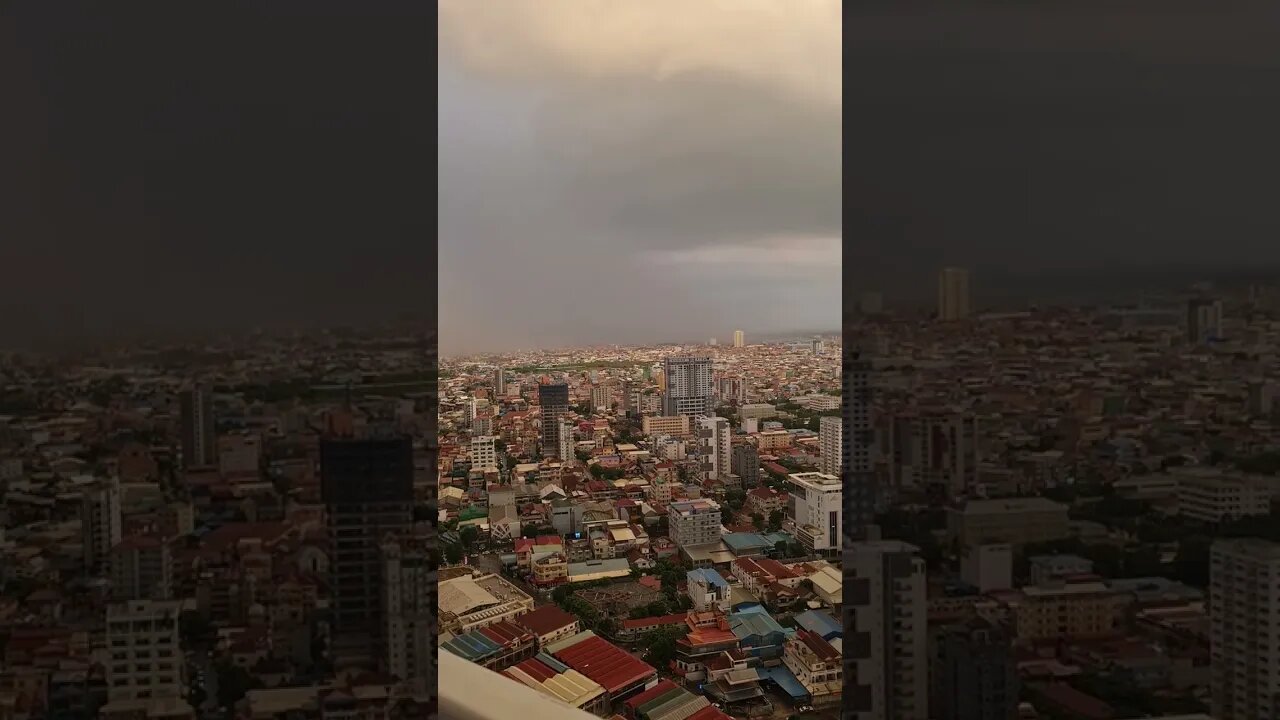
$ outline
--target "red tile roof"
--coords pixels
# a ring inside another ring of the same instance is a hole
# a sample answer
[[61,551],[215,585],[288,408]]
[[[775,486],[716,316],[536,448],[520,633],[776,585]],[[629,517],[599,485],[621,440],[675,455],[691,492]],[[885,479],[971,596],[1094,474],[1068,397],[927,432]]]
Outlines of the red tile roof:
[[532,643],[534,639],[529,630],[525,628],[508,621],[500,621],[480,629],[481,633],[501,646],[506,647],[514,645],[518,646],[523,643]]
[[812,650],[818,658],[824,661],[832,661],[840,658],[840,653],[827,641],[815,633],[808,630],[800,629],[796,631],[796,637]]
[[597,636],[591,636],[554,654],[556,658],[602,686],[610,693],[618,692],[639,681],[654,675],[656,671],[653,667],[639,660],[616,646]]
[[545,605],[518,617],[515,622],[540,636],[547,635],[577,622],[577,618],[554,605]]
[[711,705],[709,705],[689,716],[686,720],[732,720],[731,716],[728,715]]
[[685,624],[687,616],[684,612],[676,614],[624,620],[621,625],[623,629],[633,629],[666,625]]
[[628,709],[632,711],[644,704],[678,687],[675,683],[667,679],[662,679],[655,686],[628,699],[624,703]]

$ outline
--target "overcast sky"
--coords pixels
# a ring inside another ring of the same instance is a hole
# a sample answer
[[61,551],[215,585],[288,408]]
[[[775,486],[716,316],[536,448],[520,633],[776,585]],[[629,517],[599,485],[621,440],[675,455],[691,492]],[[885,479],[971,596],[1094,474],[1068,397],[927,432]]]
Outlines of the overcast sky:
[[[287,0],[206,5],[67,2],[0,2],[0,348],[98,335],[373,323],[406,314],[439,319],[444,352],[538,345],[730,338],[732,331],[822,330],[839,323],[840,290],[880,289],[888,300],[931,297],[940,265],[969,265],[979,295],[995,286],[997,273],[1018,275],[1038,292],[1050,272],[1082,270],[1068,282],[1087,286],[1104,271],[1175,265],[1206,272],[1245,267],[1271,272],[1280,257],[1280,5],[1269,1],[1077,0],[1071,3],[947,2],[934,11],[874,0],[840,4],[825,0],[444,0],[439,7],[416,0],[341,3]],[[431,19],[439,20],[438,70],[429,50]]]
[[442,352],[674,340],[731,339],[733,330],[770,331],[833,329],[839,325],[841,276],[841,20],[838,0],[655,0],[618,2],[610,0],[442,0],[439,17],[440,338]]

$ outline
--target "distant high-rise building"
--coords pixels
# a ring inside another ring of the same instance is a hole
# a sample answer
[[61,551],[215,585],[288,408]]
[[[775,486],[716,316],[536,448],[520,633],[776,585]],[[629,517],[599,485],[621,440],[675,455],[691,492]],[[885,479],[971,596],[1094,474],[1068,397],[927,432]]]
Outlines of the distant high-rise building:
[[845,607],[847,633],[867,641],[847,644],[844,650],[844,679],[843,717],[859,720],[929,720],[927,668],[928,664],[926,574],[924,561],[919,557],[917,548],[901,541],[868,541],[854,543],[846,549],[844,570],[846,574],[844,593],[851,599]]
[[197,385],[182,393],[180,400],[181,410],[183,466],[187,468],[209,468],[216,467],[218,463],[218,451],[215,419],[212,398],[203,386]]
[[811,353],[814,355],[821,355],[824,351],[824,341],[820,338],[813,338],[810,343],[811,349]]
[[1186,329],[1187,341],[1192,344],[1203,344],[1223,337],[1223,305],[1221,300],[1206,298],[1194,298],[1188,302]]
[[569,410],[569,389],[567,384],[541,384],[538,389],[541,423],[541,444],[543,457],[562,459],[569,459],[561,457],[561,445],[560,434],[561,422]]
[[383,629],[380,544],[388,534],[408,532],[412,525],[414,465],[413,446],[410,438],[397,436],[350,439],[323,439],[320,446],[321,487],[330,544],[330,587],[335,638],[333,644],[335,654],[356,663],[379,657],[377,644]]
[[713,412],[712,399],[713,395],[712,360],[708,357],[670,357],[665,359],[663,374],[666,386],[664,398],[664,415],[689,415],[694,416],[709,415]]
[[745,338],[744,331],[740,330],[734,330],[734,337],[733,346],[736,348],[741,348],[745,346]]
[[740,442],[733,444],[731,451],[731,469],[733,474],[739,477],[744,489],[752,489],[760,485],[760,463],[757,449],[754,444],[747,442]]
[[872,365],[857,349],[847,351],[842,370],[842,389],[843,418],[848,425],[841,430],[842,456],[841,463],[847,488],[844,494],[846,533],[848,539],[858,539],[874,522],[878,500],[878,492],[873,458],[874,432],[871,413],[872,397],[871,379]]
[[505,368],[499,367],[494,370],[494,393],[496,397],[501,397],[506,395],[507,390]]
[[703,416],[698,419],[698,439],[704,477],[709,480],[725,480],[730,473],[731,430],[729,420],[721,417]]
[[971,295],[969,271],[959,268],[945,268],[940,272],[938,284],[938,319],[944,321],[965,320],[970,314]]
[[977,482],[978,468],[981,462],[978,418],[974,413],[948,410],[906,411],[887,418],[886,450],[889,461],[889,480],[892,487],[907,485],[938,487],[953,497],[969,492]]
[[567,463],[575,459],[575,442],[573,432],[573,425],[569,420],[561,418],[560,422],[560,428],[557,435],[558,445],[557,457],[563,462]]
[[592,388],[592,403],[593,409],[599,412],[606,412],[610,410],[614,402],[614,387],[610,385],[600,385]]
[[741,378],[735,377],[721,377],[717,383],[717,393],[720,403],[736,402],[741,403],[745,400],[745,384]]
[[1210,554],[1210,598],[1211,714],[1215,720],[1249,720],[1280,717],[1280,636],[1274,633],[1275,618],[1280,615],[1280,544],[1258,539],[1221,539],[1213,543]]
[[424,536],[391,536],[381,546],[382,575],[383,579],[384,665],[389,674],[402,680],[424,682],[434,677],[436,666],[436,577],[432,567],[430,542]]
[[711,346],[717,346],[718,342],[716,337],[711,337],[708,344]]
[[844,455],[842,438],[844,421],[842,417],[834,416],[822,416],[819,420],[819,446],[820,450],[819,465],[820,472],[840,477],[843,469],[842,463]]
[[1019,678],[1009,635],[1001,626],[983,618],[975,618],[969,621],[942,627],[934,634],[930,662],[930,711],[934,720],[1013,720],[1018,717],[1019,693]]
[[114,478],[99,480],[82,491],[80,515],[84,562],[86,570],[91,574],[102,576],[107,575],[110,569],[110,553],[122,540],[122,515],[119,479]]

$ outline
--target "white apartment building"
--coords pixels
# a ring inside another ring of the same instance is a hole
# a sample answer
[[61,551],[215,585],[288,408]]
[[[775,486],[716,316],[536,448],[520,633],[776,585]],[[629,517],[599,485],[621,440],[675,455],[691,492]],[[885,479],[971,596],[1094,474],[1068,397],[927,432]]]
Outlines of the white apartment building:
[[683,415],[676,416],[647,416],[642,419],[642,432],[646,435],[659,435],[686,436],[690,434],[690,417]]
[[496,446],[496,437],[487,435],[471,437],[470,450],[470,458],[472,469],[483,470],[498,469]]
[[721,509],[717,503],[708,499],[696,499],[669,503],[669,536],[678,548],[718,543],[721,538]]
[[816,554],[823,554],[838,551],[842,546],[843,511],[841,479],[837,476],[818,472],[792,473],[788,478],[793,500],[793,519],[796,526],[796,539]]
[[846,573],[851,567],[854,577],[845,583],[846,626],[853,625],[855,634],[869,636],[869,643],[847,643],[844,653],[844,682],[856,685],[846,696],[844,716],[858,720],[928,720],[928,667],[926,569],[916,547],[899,541],[853,542],[845,551]]
[[1011,545],[1002,543],[971,546],[965,547],[962,553],[961,572],[963,581],[984,593],[996,590],[1004,590],[1012,588],[1013,549]]
[[838,477],[842,474],[843,418],[836,416],[822,416],[819,422],[819,443],[820,451],[819,466],[820,472]]
[[731,474],[731,431],[729,421],[724,417],[698,417],[698,431],[704,477],[709,480],[724,480]]
[[107,648],[111,657],[108,667],[108,704],[183,698],[186,694],[183,656],[180,648],[179,629],[180,602],[176,601],[158,601],[141,600],[110,604],[107,611]]
[[1268,488],[1247,478],[1213,474],[1179,473],[1178,478],[1178,511],[1180,515],[1204,522],[1215,523],[1256,515],[1265,515],[1269,513],[1271,496]]
[[841,693],[843,685],[843,665],[840,652],[821,636],[808,630],[800,629],[786,641],[782,659],[784,664],[804,687],[815,699],[823,697],[837,696]]
[[611,408],[614,401],[614,390],[612,386],[604,385],[592,388],[592,406],[597,411],[607,411]]
[[558,446],[559,459],[566,463],[574,462],[576,457],[574,450],[575,445],[573,424],[570,421],[562,419],[560,422],[560,429],[558,435]]
[[403,680],[424,679],[434,676],[436,670],[433,658],[437,629],[435,617],[435,573],[430,571],[431,565],[429,550],[420,538],[404,538],[385,542],[381,548],[382,557],[384,646],[386,668],[392,675]]
[[1280,626],[1280,544],[1257,539],[1222,539],[1213,544],[1210,557],[1211,716],[1217,720],[1253,720],[1280,716],[1280,635],[1275,632]]
[[733,347],[737,348],[741,348],[745,346],[745,338],[744,331],[740,330],[735,330],[734,334]]
[[728,582],[716,570],[709,568],[697,568],[687,572],[687,591],[693,603],[694,610],[701,612],[716,610],[722,613],[728,613],[731,606],[731,588]]
[[841,405],[841,400],[840,396],[824,394],[812,394],[796,398],[792,401],[797,405],[813,411],[820,412],[835,410],[840,409]]
[[664,360],[663,375],[665,381],[664,406],[664,415],[685,415],[696,416],[709,414],[713,411],[712,402],[713,392],[712,369],[713,363],[711,357],[669,357]]

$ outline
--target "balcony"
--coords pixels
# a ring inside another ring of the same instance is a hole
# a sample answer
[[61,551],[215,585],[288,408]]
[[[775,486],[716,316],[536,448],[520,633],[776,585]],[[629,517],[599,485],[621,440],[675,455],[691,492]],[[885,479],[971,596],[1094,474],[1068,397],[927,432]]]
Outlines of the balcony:
[[448,652],[441,652],[439,656],[439,707],[441,720],[508,720],[513,717],[527,720],[599,720],[595,716],[561,703],[547,695],[485,668],[476,665]]

